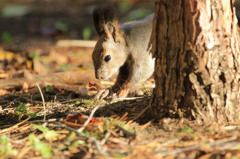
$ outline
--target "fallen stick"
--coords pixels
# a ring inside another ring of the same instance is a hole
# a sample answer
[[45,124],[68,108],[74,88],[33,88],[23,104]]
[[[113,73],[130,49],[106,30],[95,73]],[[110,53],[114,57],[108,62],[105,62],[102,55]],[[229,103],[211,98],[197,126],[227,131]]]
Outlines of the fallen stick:
[[55,73],[44,75],[29,75],[25,77],[23,77],[12,79],[8,79],[0,80],[0,88],[5,89],[11,89],[18,88],[23,86],[23,84],[27,84],[28,86],[32,86],[36,85],[36,82],[40,83],[47,82],[56,83],[75,84],[85,84],[90,81],[93,82],[100,82],[95,78],[94,71],[82,71],[80,72],[76,71],[74,72],[65,72]]

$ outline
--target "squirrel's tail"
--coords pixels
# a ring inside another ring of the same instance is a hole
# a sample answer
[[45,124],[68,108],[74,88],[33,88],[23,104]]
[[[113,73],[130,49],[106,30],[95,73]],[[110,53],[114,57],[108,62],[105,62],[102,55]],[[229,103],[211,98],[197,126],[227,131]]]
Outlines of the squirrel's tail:
[[115,9],[113,5],[108,5],[104,4],[106,5],[101,5],[95,8],[93,12],[93,21],[97,32],[99,36],[105,32],[105,26],[108,22],[112,22],[113,23],[116,19],[115,13]]

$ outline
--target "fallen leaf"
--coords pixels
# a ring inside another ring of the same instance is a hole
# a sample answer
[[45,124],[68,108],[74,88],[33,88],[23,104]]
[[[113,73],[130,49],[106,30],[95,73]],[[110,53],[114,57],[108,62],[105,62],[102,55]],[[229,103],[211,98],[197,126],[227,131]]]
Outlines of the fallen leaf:
[[76,113],[78,114],[69,114],[66,118],[66,122],[70,122],[78,124],[84,124],[84,123],[88,118],[89,117],[81,113]]
[[3,96],[9,93],[10,92],[4,89],[0,89],[0,96]]
[[37,59],[33,59],[33,69],[36,73],[41,74],[46,74],[50,71]]
[[93,91],[100,90],[100,86],[99,86],[95,83],[88,82],[86,85],[86,87],[88,90],[89,91]]

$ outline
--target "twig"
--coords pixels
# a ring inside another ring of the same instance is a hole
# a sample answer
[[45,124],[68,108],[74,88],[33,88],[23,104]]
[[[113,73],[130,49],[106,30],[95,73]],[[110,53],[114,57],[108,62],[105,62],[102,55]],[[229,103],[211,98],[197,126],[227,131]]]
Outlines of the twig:
[[161,152],[162,153],[157,153],[160,158],[161,155],[161,157],[169,155],[173,155],[183,152],[188,151],[195,150],[201,147],[199,146],[193,145],[195,146],[184,147],[186,148],[181,148],[169,151]]
[[159,152],[159,151],[161,148],[170,144],[173,144],[179,141],[179,139],[172,139],[174,140],[167,141],[161,144],[154,149],[154,152]]
[[28,118],[21,122],[13,125],[12,127],[5,129],[1,131],[0,132],[1,135],[3,133],[11,130],[18,127],[20,125],[24,123],[31,118],[29,116]]
[[[55,122],[60,120],[57,119],[50,119],[46,121],[42,120],[36,120],[24,122],[25,124],[38,123],[45,123],[46,122],[51,123],[55,123]],[[10,127],[14,125],[17,125],[15,124],[8,124],[10,125],[6,125],[0,126],[0,129],[2,129]],[[59,119],[61,119],[60,117]]]
[[142,99],[144,97],[127,97],[123,98],[117,98],[114,100],[129,100]]
[[125,129],[121,126],[120,125],[116,125],[116,127],[123,131],[126,135],[126,136],[135,138],[136,136],[136,134],[129,131]]
[[151,104],[153,99],[152,97],[151,100],[149,102],[148,106],[138,114],[132,119],[134,121],[140,117],[150,106],[151,108]]
[[96,111],[100,106],[101,105],[99,105],[95,107],[92,111],[88,119],[86,120],[88,121],[85,121],[84,125],[80,128],[77,130],[80,134],[85,128],[91,120],[93,116]]
[[231,136],[233,137],[221,139],[216,141],[212,143],[210,143],[210,146],[216,146],[216,145],[224,143],[235,140],[239,137],[236,136]]
[[104,137],[101,141],[100,143],[101,145],[105,144],[106,141],[111,134],[108,130]]
[[76,129],[69,127],[66,125],[59,122],[55,123],[59,125],[63,128],[65,128],[69,130],[70,131],[74,132],[79,136],[84,137],[84,138],[92,140],[96,147],[96,148],[100,154],[101,147],[99,142],[93,137],[89,137],[83,134],[78,132]]
[[[181,148],[170,151],[162,152],[158,153],[158,156],[162,156],[161,157],[169,155],[173,155],[187,151],[195,150],[200,148],[200,146],[193,145],[195,146],[184,147],[186,148]],[[231,141],[235,140],[238,138],[235,136],[225,139],[222,139],[218,140],[213,143],[208,144],[211,146],[209,147],[211,147],[215,146],[219,144],[225,143]]]
[[38,88],[42,98],[44,110],[44,119],[43,119],[45,123],[46,116],[46,112],[45,101],[41,90],[37,82],[36,83],[36,84]]

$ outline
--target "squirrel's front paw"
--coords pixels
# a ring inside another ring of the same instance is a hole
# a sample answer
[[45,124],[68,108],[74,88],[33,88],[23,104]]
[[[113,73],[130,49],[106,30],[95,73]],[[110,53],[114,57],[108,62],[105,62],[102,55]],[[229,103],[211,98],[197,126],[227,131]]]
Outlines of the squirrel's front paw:
[[128,94],[129,90],[127,89],[121,89],[117,94],[118,98],[125,98]]
[[94,97],[94,98],[103,99],[108,96],[111,92],[109,88],[105,89],[103,89],[97,92],[97,93]]

